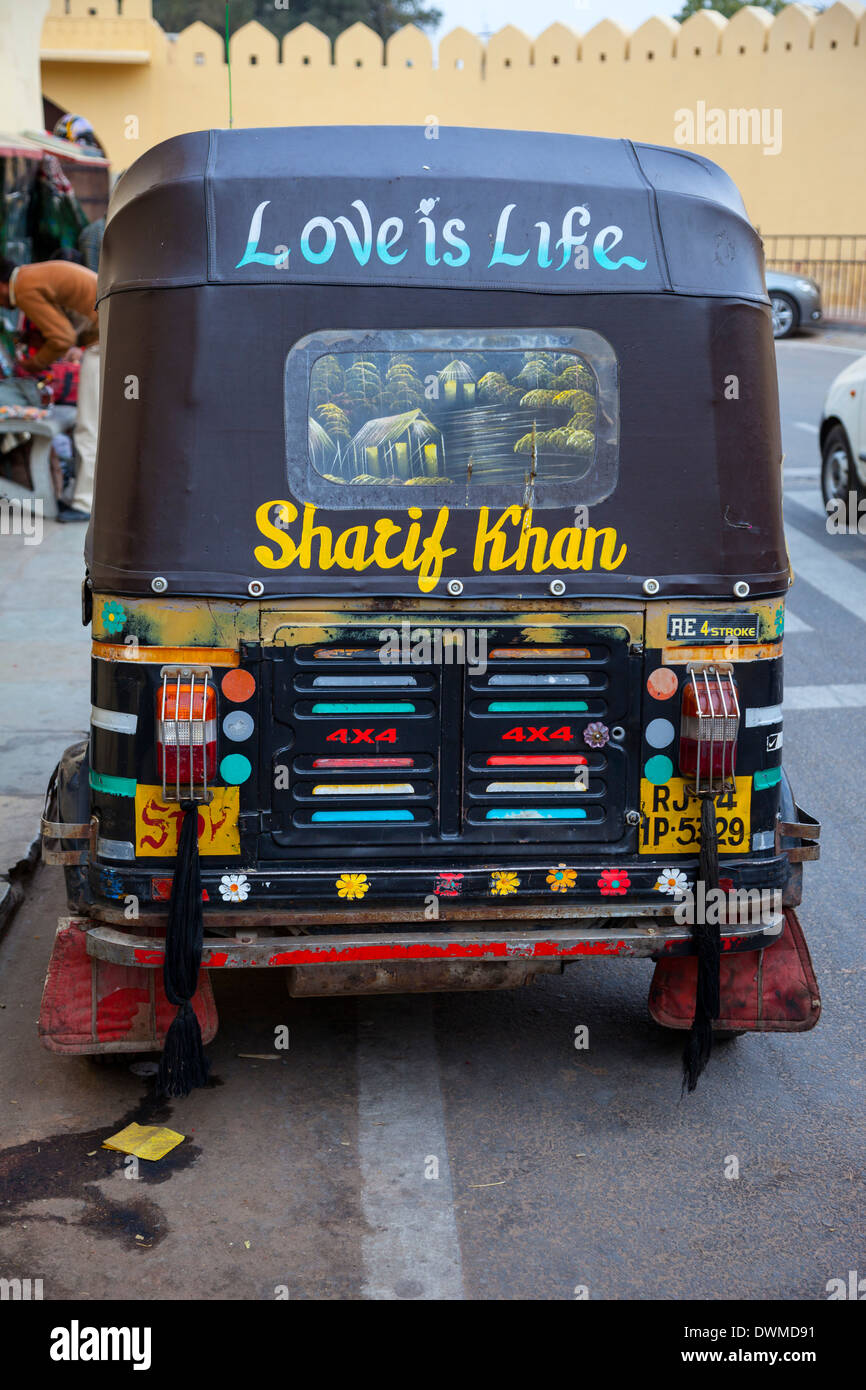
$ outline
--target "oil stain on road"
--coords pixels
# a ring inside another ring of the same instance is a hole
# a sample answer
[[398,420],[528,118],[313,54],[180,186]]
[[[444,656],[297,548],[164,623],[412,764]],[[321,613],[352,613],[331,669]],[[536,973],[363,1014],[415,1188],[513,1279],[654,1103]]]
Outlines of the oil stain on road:
[[[112,1200],[98,1185],[125,1167],[126,1155],[100,1147],[106,1138],[130,1124],[166,1124],[172,1116],[171,1104],[151,1093],[120,1117],[115,1124],[84,1131],[61,1133],[0,1150],[0,1228],[11,1225],[26,1217],[27,1222],[55,1222],[75,1225],[99,1237],[115,1238],[127,1247],[152,1248],[162,1241],[170,1230],[160,1205],[147,1196],[134,1195],[124,1201]],[[138,1160],[136,1181],[150,1187],[168,1182],[174,1174],[194,1166],[202,1151],[187,1138],[160,1161]],[[29,1210],[35,1203],[68,1200],[81,1202],[79,1214],[72,1222],[64,1215]],[[221,1084],[214,1077],[209,1085]]]

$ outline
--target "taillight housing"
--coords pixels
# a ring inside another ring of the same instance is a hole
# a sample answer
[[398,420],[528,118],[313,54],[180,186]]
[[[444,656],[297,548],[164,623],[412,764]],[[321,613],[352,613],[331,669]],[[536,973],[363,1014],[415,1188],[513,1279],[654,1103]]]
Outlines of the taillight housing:
[[690,667],[682,698],[679,761],[680,772],[695,791],[716,793],[734,788],[737,741],[740,723],[740,711],[737,687],[730,665],[710,665]]
[[157,769],[162,781],[163,798],[177,800],[200,798],[215,777],[217,752],[216,737],[216,692],[208,673],[187,669],[163,668],[162,683],[157,696],[156,722],[157,738]]

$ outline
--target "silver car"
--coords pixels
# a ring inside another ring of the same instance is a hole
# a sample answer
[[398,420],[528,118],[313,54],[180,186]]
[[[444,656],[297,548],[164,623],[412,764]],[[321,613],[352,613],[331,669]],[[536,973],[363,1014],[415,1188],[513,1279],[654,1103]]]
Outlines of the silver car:
[[807,277],[767,268],[765,277],[772,308],[773,336],[777,339],[789,338],[800,326],[816,323],[822,318],[821,295],[820,288],[815,281]]

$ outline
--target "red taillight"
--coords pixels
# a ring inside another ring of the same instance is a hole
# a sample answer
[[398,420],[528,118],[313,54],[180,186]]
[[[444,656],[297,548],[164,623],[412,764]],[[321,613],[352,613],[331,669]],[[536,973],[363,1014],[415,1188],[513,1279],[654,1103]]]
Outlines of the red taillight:
[[188,671],[163,672],[162,685],[157,697],[157,768],[161,778],[164,798],[180,800],[213,781],[216,773],[216,693],[207,674]]
[[679,751],[680,774],[698,791],[720,791],[734,785],[737,740],[739,731],[740,713],[736,682],[729,667],[711,666],[691,668],[683,691]]

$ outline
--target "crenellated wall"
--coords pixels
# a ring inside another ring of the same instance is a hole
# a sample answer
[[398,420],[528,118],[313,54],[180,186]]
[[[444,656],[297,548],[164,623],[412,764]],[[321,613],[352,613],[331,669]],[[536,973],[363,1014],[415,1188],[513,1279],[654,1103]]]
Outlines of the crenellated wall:
[[[838,0],[822,13],[795,2],[774,19],[764,10],[747,6],[728,22],[713,11],[701,11],[682,24],[655,16],[630,33],[606,19],[581,36],[556,23],[534,40],[510,25],[493,35],[486,45],[462,28],[449,32],[435,48],[420,31],[408,25],[384,44],[373,31],[357,23],[332,42],[306,23],[279,40],[255,21],[236,31],[231,42],[234,125],[360,124],[415,124],[444,141],[454,124],[539,129],[621,137],[695,149],[720,163],[739,184],[754,222],[765,232],[851,233],[866,230],[866,10],[857,0]],[[152,18],[150,0],[119,0],[92,0],[53,0],[42,34],[43,93],[59,105],[90,117],[116,168],[123,168],[152,144],[179,132],[228,124],[228,86],[223,40],[216,31],[198,22],[177,35],[166,35]]]

